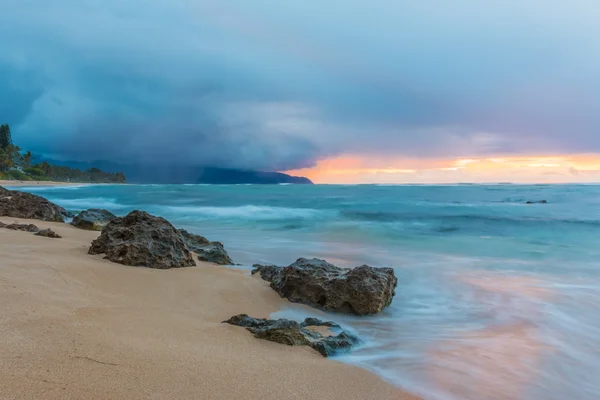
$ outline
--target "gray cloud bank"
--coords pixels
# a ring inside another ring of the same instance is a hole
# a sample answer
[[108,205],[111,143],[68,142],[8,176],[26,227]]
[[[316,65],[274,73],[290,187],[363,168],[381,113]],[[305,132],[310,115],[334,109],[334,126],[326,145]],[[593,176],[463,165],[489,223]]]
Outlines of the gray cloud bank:
[[600,24],[600,9],[595,1],[519,0],[484,2],[477,0],[437,1],[347,0],[288,2],[270,0],[86,1],[0,0],[0,121],[12,124],[15,140],[22,146],[55,159],[220,166],[280,170],[310,166],[320,158],[349,153],[353,154],[422,157],[460,157],[489,155],[600,152]]

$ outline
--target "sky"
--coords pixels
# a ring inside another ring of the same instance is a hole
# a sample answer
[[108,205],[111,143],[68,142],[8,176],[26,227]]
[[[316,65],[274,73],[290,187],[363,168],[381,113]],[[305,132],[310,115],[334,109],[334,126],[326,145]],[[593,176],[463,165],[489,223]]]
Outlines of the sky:
[[51,159],[85,161],[100,160],[140,164],[204,165],[301,173],[321,183],[463,182],[496,181],[543,182],[600,181],[600,5],[597,0],[402,0],[307,0],[292,2],[269,0],[76,0],[0,0],[0,123],[10,123],[15,143]]

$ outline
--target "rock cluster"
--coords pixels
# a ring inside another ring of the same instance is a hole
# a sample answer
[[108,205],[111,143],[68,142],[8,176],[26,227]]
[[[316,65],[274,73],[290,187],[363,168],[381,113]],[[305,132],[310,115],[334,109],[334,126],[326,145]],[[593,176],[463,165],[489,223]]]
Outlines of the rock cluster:
[[323,260],[301,258],[287,267],[279,267],[272,265],[255,265],[252,275],[258,273],[265,280],[270,282],[272,288],[289,301],[306,304],[327,311],[349,313],[360,315],[373,314],[379,312],[391,304],[397,284],[397,279],[392,268],[376,268],[365,265],[350,269],[339,268]]
[[34,219],[55,222],[64,222],[64,218],[72,217],[72,214],[61,207],[40,196],[24,192],[14,191],[8,190],[4,188],[0,188],[0,216],[28,219]]
[[89,210],[83,211],[73,218],[71,224],[76,227],[81,229],[95,231],[100,231],[111,221],[117,218],[117,216],[107,210],[103,209],[87,209]]
[[[353,346],[360,342],[359,338],[345,331],[342,331],[340,326],[332,322],[324,322],[314,318],[308,318],[302,323],[285,319],[272,320],[266,319],[252,318],[245,314],[241,314],[233,317],[223,323],[244,327],[251,332],[257,338],[292,346],[308,346],[316,350],[325,357],[332,356],[342,351],[347,351]],[[325,336],[308,328],[312,326],[325,326],[330,328],[333,333],[337,333],[337,335]]]
[[52,230],[53,229],[47,228],[49,229],[40,230],[34,235],[39,236],[45,237],[58,239],[63,237],[61,236]]
[[33,224],[22,224],[12,223],[14,224],[9,224],[4,226],[4,228],[11,230],[20,231],[30,232],[34,233],[39,232],[40,229],[35,225]]
[[89,250],[89,254],[105,254],[105,258],[111,261],[130,266],[140,266],[159,269],[165,269],[195,266],[191,252],[185,244],[180,234],[174,226],[165,219],[153,216],[143,211],[134,211],[124,217],[117,218],[109,222],[104,228],[100,236],[93,241]]
[[10,224],[5,224],[0,221],[0,228],[3,228],[11,230],[29,232],[33,233],[37,236],[40,236],[52,238],[60,238],[62,237],[48,227],[48,229],[40,230],[36,225],[32,224],[20,224],[16,223]]

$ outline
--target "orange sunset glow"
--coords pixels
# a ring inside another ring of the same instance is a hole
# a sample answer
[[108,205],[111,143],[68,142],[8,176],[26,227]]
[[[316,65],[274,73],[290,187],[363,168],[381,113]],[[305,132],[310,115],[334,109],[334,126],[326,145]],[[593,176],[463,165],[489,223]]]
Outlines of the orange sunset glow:
[[489,182],[540,183],[600,182],[600,154],[579,154],[576,155],[526,156],[492,157],[486,158],[436,159],[424,158],[418,159],[402,158],[398,159],[354,156],[345,156],[319,161],[315,167],[288,171],[291,175],[300,175],[308,177],[316,183],[334,183],[345,184],[368,183],[448,183],[465,182],[482,183]]

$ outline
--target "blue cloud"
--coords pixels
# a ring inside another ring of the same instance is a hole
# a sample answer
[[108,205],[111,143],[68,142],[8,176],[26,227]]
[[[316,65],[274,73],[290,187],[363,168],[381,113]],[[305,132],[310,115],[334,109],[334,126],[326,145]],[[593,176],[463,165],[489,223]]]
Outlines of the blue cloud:
[[105,1],[95,2],[4,0],[0,22],[0,50],[0,120],[11,123],[17,143],[52,157],[66,159],[197,164],[283,170],[311,165],[317,159],[344,153],[409,155],[424,157],[577,152],[600,152],[600,53],[598,46],[600,10],[592,0],[546,0],[483,2],[476,0],[437,1],[347,0],[284,2],[269,0],[178,1],[172,4],[155,0],[140,2]]

